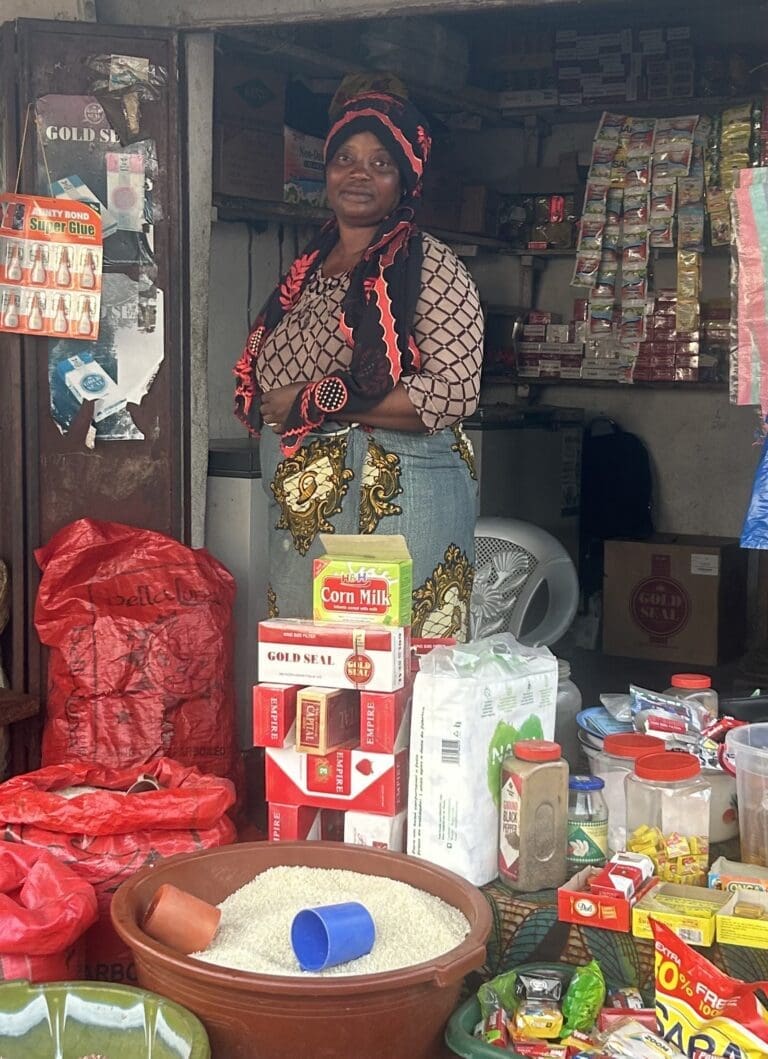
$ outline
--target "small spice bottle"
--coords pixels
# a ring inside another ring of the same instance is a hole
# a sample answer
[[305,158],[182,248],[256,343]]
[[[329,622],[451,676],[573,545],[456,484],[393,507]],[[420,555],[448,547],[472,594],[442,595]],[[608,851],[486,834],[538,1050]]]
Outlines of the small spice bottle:
[[567,869],[571,875],[588,866],[600,867],[606,862],[608,843],[608,808],[603,794],[604,780],[599,777],[588,775],[570,776],[569,785]]
[[569,764],[562,758],[560,744],[544,740],[522,740],[515,745],[512,753],[503,762],[502,773],[499,855],[499,869],[502,880],[513,889],[519,891],[532,891],[560,886],[566,878],[567,813]]

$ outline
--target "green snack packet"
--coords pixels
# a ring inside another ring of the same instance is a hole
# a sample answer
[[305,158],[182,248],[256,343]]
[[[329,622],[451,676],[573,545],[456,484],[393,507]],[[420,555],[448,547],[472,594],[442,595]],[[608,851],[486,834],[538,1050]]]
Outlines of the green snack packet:
[[605,979],[598,963],[594,959],[586,965],[577,968],[565,995],[562,1006],[565,1023],[560,1037],[566,1037],[574,1031],[587,1032],[592,1028],[605,1001],[606,993]]

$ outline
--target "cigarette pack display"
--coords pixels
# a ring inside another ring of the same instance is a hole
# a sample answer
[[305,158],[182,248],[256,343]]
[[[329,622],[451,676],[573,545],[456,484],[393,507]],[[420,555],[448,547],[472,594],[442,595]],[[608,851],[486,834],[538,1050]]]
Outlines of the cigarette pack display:
[[411,617],[412,561],[404,539],[401,535],[388,536],[370,535],[340,536],[320,535],[326,554],[313,562],[313,616],[316,621],[337,622],[375,622],[387,625],[409,625]]
[[269,681],[326,687],[394,691],[404,685],[410,657],[410,629],[372,625],[334,624],[304,621],[300,619],[270,619],[259,623],[258,663],[260,676]]
[[274,842],[287,841],[319,840],[321,836],[321,809],[302,805],[283,804],[269,801],[268,834],[269,840]]
[[93,417],[95,422],[99,422],[125,407],[126,401],[119,393],[115,383],[89,352],[78,355],[74,354],[58,363],[56,369],[73,395],[80,401],[96,401]]
[[253,746],[270,747],[294,746],[296,733],[296,702],[301,686],[297,685],[261,683],[253,687]]
[[394,692],[386,693],[364,691],[360,692],[360,748],[371,752],[394,753],[408,746],[409,737],[410,705],[412,690],[410,681],[407,686]]
[[358,692],[347,689],[333,689],[317,687],[311,687],[300,690],[297,696],[297,733],[296,744],[299,751],[309,754],[326,755],[340,748],[357,745],[359,739],[360,721],[360,701]]
[[408,793],[408,750],[394,754],[373,754],[360,750],[343,749],[324,757],[299,753],[294,749],[276,749],[268,748],[265,759],[266,795],[268,801],[330,809],[340,809],[393,816],[406,808]]
[[379,849],[386,849],[396,852],[403,852],[405,848],[405,832],[407,813],[405,810],[393,816],[355,812],[346,812],[344,819],[344,839],[346,843],[366,846]]

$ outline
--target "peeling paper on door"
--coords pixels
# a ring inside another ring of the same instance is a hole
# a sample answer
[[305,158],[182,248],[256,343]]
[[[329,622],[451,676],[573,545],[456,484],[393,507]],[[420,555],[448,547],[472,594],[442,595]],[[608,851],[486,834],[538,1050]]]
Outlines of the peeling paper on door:
[[91,424],[85,445],[92,449],[96,441],[123,440],[144,441],[144,435],[133,419],[130,406],[140,405],[153,383],[164,357],[164,300],[162,291],[145,283],[135,281],[124,275],[106,273],[103,278],[100,330],[98,340],[87,342],[69,339],[50,341],[48,367],[51,415],[61,433],[67,434],[80,413],[82,404],[92,402]]

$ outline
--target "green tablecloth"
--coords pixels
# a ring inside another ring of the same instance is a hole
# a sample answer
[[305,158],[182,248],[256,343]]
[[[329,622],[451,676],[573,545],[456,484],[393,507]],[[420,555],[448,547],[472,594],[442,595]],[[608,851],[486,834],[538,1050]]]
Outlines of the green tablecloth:
[[[493,925],[488,944],[487,962],[481,973],[485,981],[524,962],[564,962],[579,965],[595,958],[600,964],[609,988],[636,986],[652,1006],[654,991],[654,949],[652,941],[636,938],[632,935],[557,921],[556,891],[547,890],[526,894],[511,891],[498,880],[482,888],[493,912]],[[730,976],[747,981],[768,980],[768,952],[751,948],[717,944],[699,951]],[[722,849],[723,854],[736,859],[735,851]]]

